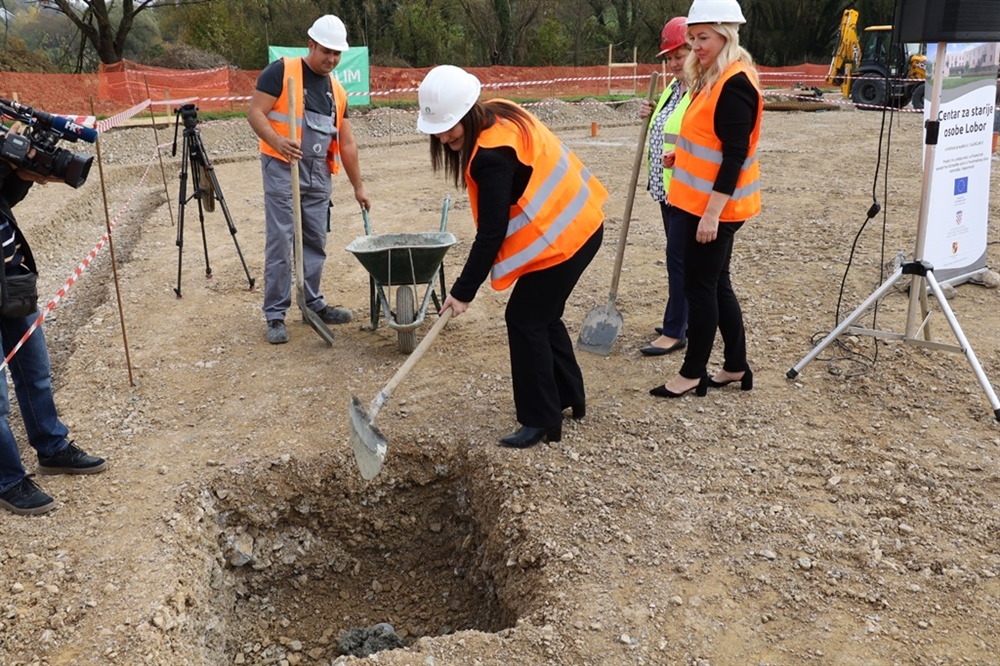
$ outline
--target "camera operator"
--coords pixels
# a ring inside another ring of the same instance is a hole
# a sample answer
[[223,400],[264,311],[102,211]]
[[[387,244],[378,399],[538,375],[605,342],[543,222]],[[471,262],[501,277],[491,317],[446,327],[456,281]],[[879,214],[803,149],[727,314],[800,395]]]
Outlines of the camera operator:
[[[91,474],[103,471],[108,466],[104,459],[87,454],[67,439],[68,429],[58,418],[53,398],[48,351],[42,328],[38,327],[10,361],[9,367],[29,443],[36,450],[38,459],[37,471],[41,474]],[[3,302],[0,302],[0,333],[4,355],[8,355],[37,318],[36,295],[25,308],[20,301],[11,302],[8,286],[15,280],[34,273],[34,261],[27,242],[16,225],[12,208],[23,199],[34,183],[63,182],[59,178],[46,177],[21,169],[4,160],[0,160],[0,241],[2,245],[4,264]],[[23,467],[18,446],[9,424],[10,405],[6,377],[0,371],[0,506],[18,515],[40,514],[56,508],[54,499],[37,487]],[[20,126],[16,122],[8,131],[15,134]]]

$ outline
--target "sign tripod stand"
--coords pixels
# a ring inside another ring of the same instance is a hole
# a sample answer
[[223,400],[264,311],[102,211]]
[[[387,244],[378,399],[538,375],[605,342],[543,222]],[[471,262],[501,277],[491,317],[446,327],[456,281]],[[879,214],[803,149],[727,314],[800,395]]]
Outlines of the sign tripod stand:
[[[790,379],[795,379],[804,367],[845,332],[901,341],[917,346],[961,353],[965,355],[988,398],[996,420],[1000,423],[1000,402],[933,273],[933,266],[923,259],[935,153],[940,127],[938,117],[947,43],[938,43],[930,111],[930,119],[926,124],[922,187],[915,254],[915,259],[904,263],[850,315],[824,338],[813,350],[785,374]],[[854,323],[885,296],[903,276],[910,276],[909,303],[905,333],[900,333],[854,327]],[[930,341],[929,316],[927,305],[927,291],[924,282],[935,297],[959,344],[952,345]],[[918,325],[917,315],[918,298],[924,319]],[[922,331],[923,339],[917,337]]]

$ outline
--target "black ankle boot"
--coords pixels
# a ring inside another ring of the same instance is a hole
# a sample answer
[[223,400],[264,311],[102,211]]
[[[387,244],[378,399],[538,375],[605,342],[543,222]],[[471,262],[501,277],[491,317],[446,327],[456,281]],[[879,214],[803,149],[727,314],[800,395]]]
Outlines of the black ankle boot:
[[578,403],[570,406],[571,412],[571,417],[575,420],[579,420],[585,418],[586,414],[586,403]]
[[532,447],[544,440],[552,442],[557,442],[561,440],[561,424],[556,426],[545,428],[523,426],[516,432],[506,436],[500,439],[500,444],[506,447],[522,449]]

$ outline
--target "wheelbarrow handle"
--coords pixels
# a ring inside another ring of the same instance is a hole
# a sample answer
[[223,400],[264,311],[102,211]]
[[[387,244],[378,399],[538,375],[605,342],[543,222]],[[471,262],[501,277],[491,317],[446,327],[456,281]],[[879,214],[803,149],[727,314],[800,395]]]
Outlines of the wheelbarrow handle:
[[446,195],[443,202],[442,214],[440,226],[440,232],[445,232],[447,224],[447,220],[450,206],[450,195]]
[[361,209],[364,225],[366,235],[370,235],[372,234],[369,215],[368,210],[364,208]]

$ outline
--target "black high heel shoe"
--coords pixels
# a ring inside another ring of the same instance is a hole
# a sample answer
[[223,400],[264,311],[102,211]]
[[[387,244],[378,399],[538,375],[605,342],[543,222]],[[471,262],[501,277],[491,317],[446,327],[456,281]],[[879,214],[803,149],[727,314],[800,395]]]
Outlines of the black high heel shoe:
[[543,440],[551,442],[557,442],[561,441],[561,424],[559,425],[547,428],[523,426],[516,432],[506,436],[500,439],[500,445],[511,448],[525,449],[534,446]]
[[660,385],[649,390],[650,395],[657,397],[670,398],[679,398],[693,390],[695,391],[695,395],[699,397],[703,397],[707,394],[710,378],[706,375],[700,379],[698,384],[684,391],[677,393],[667,389],[665,385]]
[[[578,404],[570,405],[571,412],[571,416],[574,420],[578,420],[583,419],[586,415],[586,403],[582,403]],[[565,407],[562,409],[566,409]]]
[[743,391],[750,391],[753,387],[753,373],[748,367],[740,379],[728,380],[721,382],[716,382],[709,377],[707,380],[707,385],[712,388],[721,388],[735,382],[740,382],[740,389]]

